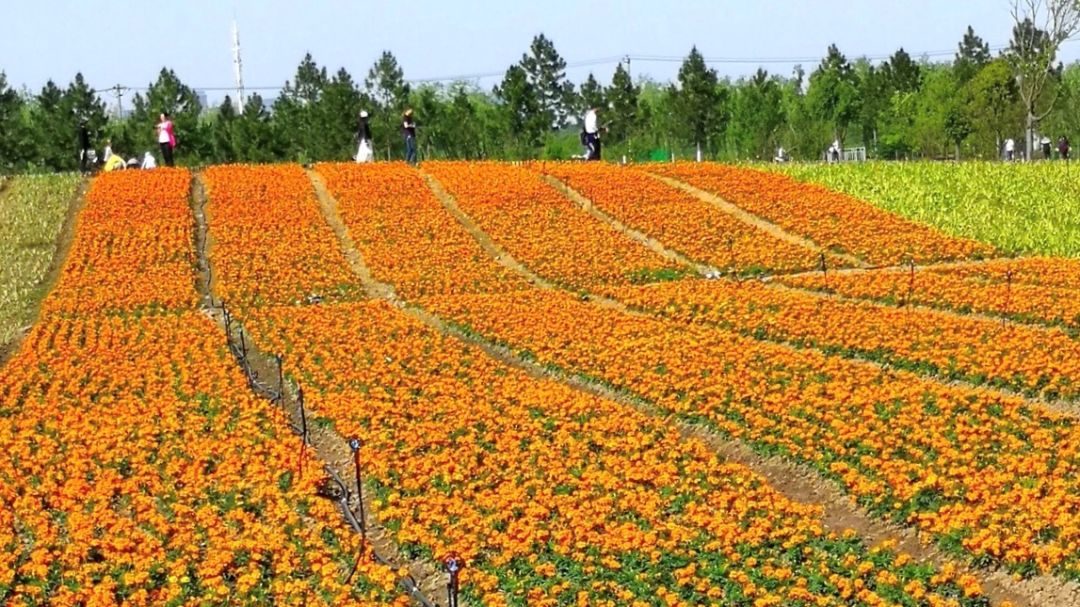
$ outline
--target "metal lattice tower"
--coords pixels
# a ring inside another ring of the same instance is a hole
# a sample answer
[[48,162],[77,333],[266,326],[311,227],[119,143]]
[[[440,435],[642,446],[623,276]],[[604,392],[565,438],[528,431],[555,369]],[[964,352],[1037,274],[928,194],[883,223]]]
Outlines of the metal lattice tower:
[[238,26],[234,18],[232,25],[233,51],[233,55],[234,75],[236,87],[236,101],[238,113],[242,113],[246,103],[244,86],[243,82],[241,50]]

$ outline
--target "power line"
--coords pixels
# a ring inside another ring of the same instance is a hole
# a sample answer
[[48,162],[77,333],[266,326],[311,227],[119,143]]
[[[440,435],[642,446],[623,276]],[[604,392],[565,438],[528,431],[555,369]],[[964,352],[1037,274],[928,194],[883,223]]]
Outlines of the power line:
[[[681,63],[686,60],[686,56],[635,54],[622,54],[566,63],[567,69],[635,62],[652,63]],[[724,57],[703,57],[705,64],[755,64],[762,65],[815,63],[822,60],[822,56],[754,57]],[[471,81],[499,77],[505,75],[506,70],[497,70],[418,78],[406,78],[405,82],[412,84]],[[931,58],[955,55],[956,49],[907,52],[911,56],[917,58]],[[236,91],[234,86],[189,86],[194,90],[209,92],[223,92]],[[94,90],[94,92],[115,92],[118,87],[126,91],[147,91],[149,86],[118,86]],[[264,85],[260,86],[244,86],[245,91],[279,91],[284,89],[285,85]],[[882,61],[891,58],[893,53],[876,55],[861,55],[856,58],[872,61]],[[1007,44],[990,47],[991,52],[998,52],[1007,49]]]

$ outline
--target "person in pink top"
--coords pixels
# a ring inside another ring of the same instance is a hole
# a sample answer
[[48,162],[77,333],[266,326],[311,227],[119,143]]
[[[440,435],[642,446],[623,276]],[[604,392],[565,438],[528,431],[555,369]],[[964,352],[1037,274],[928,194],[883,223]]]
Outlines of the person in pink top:
[[168,112],[163,112],[160,116],[159,122],[156,126],[157,138],[160,148],[164,165],[170,167],[174,166],[173,157],[173,151],[176,145],[176,139],[173,124]]

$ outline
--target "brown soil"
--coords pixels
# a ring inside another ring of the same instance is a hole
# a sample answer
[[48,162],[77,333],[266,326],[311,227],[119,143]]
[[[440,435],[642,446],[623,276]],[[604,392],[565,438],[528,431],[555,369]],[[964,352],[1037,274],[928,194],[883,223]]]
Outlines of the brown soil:
[[[922,542],[915,531],[882,521],[860,508],[833,483],[822,480],[817,472],[811,468],[774,457],[763,457],[742,443],[731,440],[698,424],[692,424],[665,414],[644,400],[585,379],[550,369],[522,359],[510,350],[480,338],[465,334],[428,311],[393,298],[391,302],[407,313],[435,329],[474,345],[501,362],[523,370],[533,377],[553,379],[581,391],[629,405],[653,417],[662,419],[679,429],[684,436],[703,441],[724,458],[744,465],[768,480],[773,487],[795,500],[822,505],[824,511],[822,521],[826,529],[840,533],[847,529],[855,530],[869,545],[889,540],[895,541],[899,549],[916,559],[939,567],[950,560],[933,547]],[[961,568],[976,576],[993,605],[1009,602],[1015,606],[1080,605],[1080,591],[1076,585],[1048,576],[1018,581],[1003,571]],[[478,241],[487,243],[485,250],[493,257],[530,280],[538,278],[497,246],[457,207],[452,198],[428,176],[433,191]],[[360,255],[346,238],[340,241],[354,272],[364,281],[372,280],[371,291],[392,292],[389,286],[373,280]],[[328,215],[326,219],[338,234],[348,234],[338,215]],[[599,303],[627,309],[621,302],[607,300]],[[555,289],[554,285],[540,279],[540,288]],[[324,211],[335,207],[330,200],[322,203]],[[323,188],[319,193],[320,197],[330,198]]]
[[[369,543],[378,555],[396,569],[406,569],[409,575],[399,581],[399,586],[410,594],[414,604],[445,605],[447,576],[437,564],[423,560],[410,560],[405,557],[389,532],[379,521],[370,490],[363,495],[365,517],[363,523]],[[323,474],[349,492],[349,500],[338,503],[344,519],[359,533],[361,521],[357,519],[355,472],[352,452],[346,438],[333,429],[308,424],[308,444],[324,467]],[[298,388],[287,380],[281,385],[278,380],[279,372],[275,355],[261,350],[247,337],[248,361],[253,374],[264,387],[255,391],[285,411],[295,434],[301,435],[302,419]],[[205,302],[220,302],[213,291],[212,256],[213,243],[208,230],[205,188],[199,175],[193,184],[191,204],[196,223],[195,235],[199,274],[198,285]],[[221,308],[205,305],[204,312],[224,330],[225,326]],[[239,319],[233,316],[233,339],[238,339],[240,330],[249,336]],[[272,400],[273,392],[281,392],[280,400]],[[379,296],[393,297],[390,291]],[[314,469],[305,474],[321,474]],[[309,409],[306,414],[310,418],[312,413]],[[342,572],[343,579],[349,572]]]
[[[69,253],[73,242],[79,213],[83,207],[85,194],[89,186],[89,180],[84,177],[70,201],[60,231],[57,237],[55,251],[47,271],[34,288],[33,303],[27,318],[31,323],[40,316],[41,306],[46,296],[54,287],[59,279],[61,271]],[[0,343],[0,368],[18,350],[29,331],[32,325],[22,328],[8,343]],[[0,190],[10,187],[6,184]]]
[[[955,260],[921,264],[915,266],[917,270],[958,268],[956,267],[976,267],[996,262],[1016,260],[1016,257],[991,257],[993,258]],[[911,266],[906,264],[898,265],[874,266],[864,265],[857,267],[829,269],[829,274],[838,274],[843,275],[882,271],[908,270]],[[776,273],[776,275],[791,278],[809,275],[819,274],[820,270],[785,273],[787,274]]]
[[790,233],[777,225],[747,211],[709,192],[702,190],[684,182],[671,178],[646,172],[647,175],[668,185],[688,193],[745,223],[763,231],[774,237],[807,249],[843,260],[855,267],[867,267],[863,261],[852,255],[838,253],[824,249],[810,239]]

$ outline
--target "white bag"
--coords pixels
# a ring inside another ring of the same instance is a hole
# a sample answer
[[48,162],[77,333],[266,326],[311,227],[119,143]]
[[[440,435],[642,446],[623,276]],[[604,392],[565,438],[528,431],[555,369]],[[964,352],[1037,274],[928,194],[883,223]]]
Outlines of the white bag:
[[363,163],[372,162],[374,158],[373,150],[370,143],[370,142],[361,139],[356,157],[356,162]]

